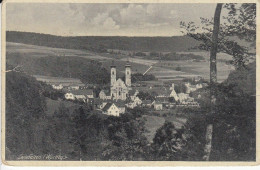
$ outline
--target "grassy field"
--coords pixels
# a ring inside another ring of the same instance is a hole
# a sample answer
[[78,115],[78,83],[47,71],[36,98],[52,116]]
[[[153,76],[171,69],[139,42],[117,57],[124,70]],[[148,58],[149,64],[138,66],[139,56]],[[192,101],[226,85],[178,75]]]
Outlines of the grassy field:
[[169,116],[165,117],[155,116],[145,115],[142,117],[146,120],[145,123],[145,127],[147,130],[148,131],[144,134],[150,143],[152,142],[158,128],[159,128],[163,125],[165,121],[169,121],[173,123],[176,128],[179,129],[186,123],[186,119],[185,118],[181,118],[176,116]]
[[[179,54],[191,54],[198,55],[204,57],[205,60],[209,61],[210,52],[208,51],[199,51],[195,52],[176,52]],[[217,59],[226,60],[232,60],[232,56],[229,55],[224,53],[218,53],[217,55]]]
[[[105,68],[109,71],[113,61],[117,68],[118,77],[122,77],[124,74],[126,61],[129,60],[131,63],[133,73],[139,72],[140,73],[144,73],[150,66],[154,66],[149,70],[148,74],[154,74],[159,81],[163,81],[180,80],[184,78],[191,77],[199,76],[204,77],[207,81],[209,78],[209,52],[180,52],[178,53],[186,54],[190,53],[203,56],[205,59],[205,61],[196,62],[192,61],[163,61],[151,60],[139,58],[130,58],[127,56],[122,54],[122,56],[105,53],[97,53],[86,51],[80,50],[66,49],[54,48],[39,46],[23,44],[7,42],[7,56],[31,56],[35,57],[54,56],[63,56],[80,57],[88,59],[99,60]],[[223,62],[217,62],[217,77],[219,82],[221,82],[227,78],[230,72],[235,69],[231,65],[227,65]],[[216,56],[220,59],[230,60],[232,57],[222,53],[221,53]],[[176,71],[177,66],[182,70]]]
[[147,130],[148,131],[144,134],[150,143],[151,143],[156,133],[156,130],[161,127],[164,123],[165,122],[164,118],[156,116],[152,116],[144,115],[144,119],[146,119],[145,123],[145,127]]
[[9,55],[14,55],[18,53],[18,54],[28,56],[38,57],[55,56],[61,56],[59,57],[66,56],[77,57],[81,57],[89,59],[109,59],[109,58],[101,56],[95,53],[84,50],[65,49],[59,48],[53,48],[41,46],[31,45],[18,43],[8,42],[6,44],[7,57],[9,53]]
[[[162,79],[170,79],[175,80],[175,78],[182,77],[184,78],[189,77],[200,76],[207,80],[209,80],[209,61],[194,62],[192,61],[163,61],[159,63],[158,63],[151,69],[150,73],[154,74],[157,78]],[[219,82],[221,82],[227,78],[230,72],[230,71],[234,70],[234,66],[228,65],[222,62],[218,62],[220,63],[217,63],[217,77]],[[178,67],[179,67],[181,71],[178,71],[174,70]]]

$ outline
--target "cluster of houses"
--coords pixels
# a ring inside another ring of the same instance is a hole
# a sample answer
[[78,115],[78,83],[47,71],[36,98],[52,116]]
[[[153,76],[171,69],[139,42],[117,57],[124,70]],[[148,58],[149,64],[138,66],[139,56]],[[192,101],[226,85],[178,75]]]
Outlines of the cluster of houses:
[[189,82],[185,84],[186,88],[186,92],[177,94],[174,88],[174,84],[169,88],[164,87],[160,87],[161,91],[156,95],[154,100],[141,100],[138,96],[139,92],[137,87],[131,86],[131,67],[128,62],[125,67],[125,81],[116,78],[116,66],[112,65],[111,68],[111,79],[110,90],[101,90],[99,94],[99,98],[95,100],[96,109],[100,110],[105,114],[110,115],[117,116],[125,112],[125,107],[130,108],[141,107],[150,108],[158,111],[172,108],[176,106],[193,106],[197,107],[200,105],[193,99],[195,98],[190,97],[190,93],[202,88],[208,84],[203,84],[199,83],[195,85],[191,85]]
[[[131,67],[128,61],[125,67],[125,79],[124,81],[120,78],[117,79],[116,72],[116,66],[112,64],[111,69],[110,90],[101,90],[97,99],[94,96],[93,90],[88,88],[82,83],[78,79],[73,81],[54,82],[45,82],[51,85],[54,89],[61,90],[65,91],[65,99],[70,100],[77,101],[81,101],[85,103],[90,103],[94,106],[95,110],[99,110],[103,113],[108,115],[117,116],[126,112],[126,108],[131,108],[140,107],[149,108],[158,111],[163,110],[170,109],[177,106],[194,106],[198,107],[199,105],[189,94],[195,91],[206,86],[206,84],[200,83],[193,85],[189,83],[185,83],[186,88],[186,92],[176,93],[174,84],[172,83],[171,87],[167,87],[163,86],[157,87],[159,90],[153,100],[141,100],[138,96],[139,92],[138,87],[132,86],[131,81]],[[151,88],[147,88],[148,92],[151,91]]]

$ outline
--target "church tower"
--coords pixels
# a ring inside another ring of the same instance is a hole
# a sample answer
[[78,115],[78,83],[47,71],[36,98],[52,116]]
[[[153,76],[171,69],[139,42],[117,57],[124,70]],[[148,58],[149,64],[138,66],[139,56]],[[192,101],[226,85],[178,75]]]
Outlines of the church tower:
[[115,84],[116,80],[116,66],[114,65],[114,61],[111,66],[111,86],[113,86]]
[[131,66],[127,60],[127,62],[125,66],[125,83],[127,87],[131,87]]

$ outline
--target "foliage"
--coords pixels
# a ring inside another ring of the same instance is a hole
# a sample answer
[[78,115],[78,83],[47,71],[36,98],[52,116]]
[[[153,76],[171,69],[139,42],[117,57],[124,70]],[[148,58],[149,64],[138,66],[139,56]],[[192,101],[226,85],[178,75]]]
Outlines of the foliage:
[[151,100],[151,101],[155,100],[155,96],[157,95],[153,94],[150,94],[152,93],[140,91],[137,95],[137,97],[138,97],[142,100]]
[[187,88],[183,82],[178,82],[180,83],[176,83],[174,86],[174,89],[176,93],[186,93],[186,90]]
[[[256,148],[256,99],[255,95],[256,91],[256,67],[255,63],[251,63],[245,68],[241,68],[231,73],[226,81],[221,84],[217,85],[216,108],[216,115],[213,115],[213,125],[214,125],[212,149],[211,160],[214,161],[246,161],[244,160],[251,161],[255,160]],[[205,123],[206,116],[210,111],[209,91],[209,87],[207,87],[194,92],[194,97],[200,94],[201,98],[197,99],[201,107],[199,111],[205,115],[201,117],[200,123]],[[196,131],[196,128],[192,129]],[[200,139],[203,141],[203,138]]]
[[175,61],[186,60],[195,60],[199,61],[204,60],[204,57],[190,53],[188,54],[180,54],[173,52],[171,53],[166,54],[160,59],[165,60],[171,60]]
[[147,155],[145,154],[148,150],[147,145],[147,141],[143,134],[144,128],[144,124],[143,120],[138,118],[140,116],[136,117],[135,118],[134,114],[129,113],[126,113],[120,117],[118,118],[120,119],[114,118],[113,117],[113,121],[109,124],[108,128],[109,140],[110,140],[112,145],[107,146],[103,152],[102,154],[104,160],[143,160],[145,159]]
[[152,145],[154,160],[163,160],[165,161],[182,160],[181,155],[182,150],[184,145],[185,145],[185,138],[183,135],[183,129],[176,129],[174,125],[170,122],[165,122],[163,126],[157,130],[155,136],[153,140],[153,144]]
[[7,160],[17,160],[20,155],[41,155],[46,154],[66,156],[66,160],[142,160],[146,159],[147,141],[143,135],[144,127],[144,122],[141,118],[143,111],[142,109],[134,109],[119,117],[115,117],[97,113],[92,113],[91,108],[86,105],[76,108],[73,113],[63,104],[51,115],[45,115],[45,96],[41,93],[43,86],[33,78],[22,73],[14,72],[7,72],[7,80],[6,115],[6,146],[7,150],[6,155]]
[[151,81],[156,80],[156,77],[152,74],[146,74],[144,75],[140,73],[134,73],[133,75],[132,73],[131,79],[133,83],[140,81]]
[[33,78],[29,77],[22,73],[14,72],[7,72],[6,75],[6,129],[6,147],[10,152],[10,154],[7,153],[7,158],[13,155],[27,154],[29,153],[38,151],[37,143],[42,141],[35,141],[35,136],[37,136],[37,129],[34,128],[45,116],[46,103],[45,102],[44,97],[41,93],[41,87],[37,81]]
[[[256,32],[256,3],[251,3],[249,4],[225,4],[224,7],[229,11],[228,16],[224,17],[223,18],[222,24],[220,24],[220,28],[217,48],[218,48],[218,52],[223,52],[233,56],[233,63],[236,68],[244,67],[248,62],[248,59],[252,53],[248,46],[242,45],[241,41],[243,40],[247,42],[251,46],[255,48]],[[193,22],[186,23],[182,21],[180,24],[186,34],[191,37],[201,42],[201,44],[195,48],[208,51],[211,49],[212,43],[211,39],[213,31],[213,19],[201,18],[201,22],[202,26],[198,26]],[[200,29],[204,30],[199,32]]]
[[42,93],[44,96],[49,98],[53,100],[58,100],[59,98],[62,99],[64,98],[64,94],[66,94],[61,90],[59,90],[53,89],[51,85],[47,85],[47,84],[43,82],[39,82],[41,86],[42,92]]
[[12,42],[28,44],[50,47],[58,48],[73,49],[88,50],[98,52],[104,52],[108,49],[128,50],[133,51],[186,51],[191,48],[194,44],[198,44],[198,42],[187,36],[162,37],[129,37],[107,36],[86,36],[68,37],[56,36],[52,35],[35,33],[23,32],[7,31],[6,36],[7,42]]

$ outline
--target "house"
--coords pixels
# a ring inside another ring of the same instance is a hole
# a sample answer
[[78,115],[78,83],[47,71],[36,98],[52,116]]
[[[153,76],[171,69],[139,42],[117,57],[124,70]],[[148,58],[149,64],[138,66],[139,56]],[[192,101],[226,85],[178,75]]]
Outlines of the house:
[[68,89],[73,90],[79,90],[80,86],[78,85],[70,85],[68,88]]
[[203,85],[201,84],[196,84],[196,88],[198,89],[203,88]]
[[142,100],[138,97],[136,97],[138,96],[134,97],[132,101],[135,103],[137,104],[135,105],[141,105],[142,104]]
[[126,105],[128,107],[133,109],[134,108],[142,104],[142,100],[138,97],[134,97],[136,98],[132,98],[133,100],[128,101]]
[[68,93],[65,94],[65,99],[70,100],[75,100],[75,97],[73,93],[68,92]]
[[66,94],[65,95],[65,99],[76,100],[80,100],[87,101],[88,103],[88,99],[92,99],[94,98],[93,93],[93,91],[89,89],[84,89],[82,90],[68,90]]
[[81,89],[83,90],[80,90],[84,92],[85,90],[85,94],[87,95],[87,97],[91,99],[94,98],[94,94],[92,89]]
[[154,101],[154,102],[153,106],[154,104],[154,109],[158,111],[159,110],[163,110],[163,104],[162,103],[158,101]]
[[180,93],[178,94],[179,100],[179,102],[182,103],[186,100],[188,99],[189,95],[184,93]]
[[141,106],[151,108],[152,106],[152,101],[150,100],[143,100]]
[[52,84],[52,88],[58,90],[59,90],[63,89],[63,85],[61,84]]
[[126,105],[125,101],[119,100],[115,102],[115,104],[119,109],[119,113],[121,114],[125,113],[126,109]]
[[193,81],[198,82],[203,79],[201,76],[198,76],[193,79],[195,80]]
[[179,101],[179,98],[174,88],[174,84],[173,82],[171,88],[170,86],[171,94],[170,92],[170,97],[173,97],[175,101]]
[[111,97],[109,94],[110,94],[108,90],[101,90],[99,94],[99,98],[103,100],[107,100],[112,98]]
[[185,83],[186,89],[186,93],[188,94],[197,90],[197,89],[196,85],[192,85],[188,82],[189,83]]
[[136,103],[132,102],[130,102],[126,104],[127,107],[132,109],[136,107],[137,107]]
[[113,103],[108,103],[103,107],[102,111],[103,113],[111,116],[119,116],[120,114],[120,109]]
[[160,98],[156,98],[156,100],[152,103],[156,104],[154,103],[158,103],[162,104],[163,109],[164,108],[169,108],[170,104],[169,99],[168,97],[164,97]]

